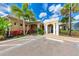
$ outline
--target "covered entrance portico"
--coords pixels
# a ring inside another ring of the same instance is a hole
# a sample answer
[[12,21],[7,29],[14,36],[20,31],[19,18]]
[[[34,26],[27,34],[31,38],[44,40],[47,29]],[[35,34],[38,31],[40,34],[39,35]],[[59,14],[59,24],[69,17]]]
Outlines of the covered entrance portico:
[[[37,21],[33,22],[29,22],[29,26],[28,24],[26,28],[27,32],[27,34],[36,34],[37,33],[37,29],[42,29],[43,31],[43,25],[40,21]],[[27,29],[28,29],[29,30],[27,30]]]
[[51,33],[55,35],[59,35],[59,27],[58,18],[52,18],[54,19],[46,20],[44,22],[44,26],[45,34],[47,34]]

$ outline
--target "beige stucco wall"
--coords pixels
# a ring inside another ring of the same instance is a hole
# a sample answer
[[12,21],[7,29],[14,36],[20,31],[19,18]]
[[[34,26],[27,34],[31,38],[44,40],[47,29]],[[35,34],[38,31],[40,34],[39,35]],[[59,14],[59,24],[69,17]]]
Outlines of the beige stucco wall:
[[[14,19],[10,20],[11,24],[12,22],[11,31],[19,30],[23,30],[23,26],[20,26],[21,23],[22,25],[22,21],[21,20]],[[17,25],[14,24],[15,22],[16,24]]]
[[[19,30],[23,30],[23,21],[18,19],[11,19],[10,21],[12,24],[11,28],[9,29],[12,31]],[[26,21],[25,24],[25,26],[26,32],[28,27],[26,27],[34,24],[38,26],[38,25],[42,25],[41,24],[40,22],[35,22],[32,24],[29,23],[29,25]],[[14,24],[15,22],[16,24],[15,26]],[[22,24],[22,26],[19,25]],[[34,27],[35,27],[35,26],[34,25]]]

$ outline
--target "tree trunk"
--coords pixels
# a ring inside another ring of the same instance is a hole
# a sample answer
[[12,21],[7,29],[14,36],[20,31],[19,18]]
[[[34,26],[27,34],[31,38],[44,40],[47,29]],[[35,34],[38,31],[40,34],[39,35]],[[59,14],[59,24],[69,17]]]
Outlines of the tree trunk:
[[71,36],[71,10],[72,4],[71,2],[70,7],[69,18],[69,36]]
[[66,22],[66,28],[67,32],[69,28],[68,26],[68,22]]
[[[11,27],[9,27],[8,30],[8,36],[11,36],[11,32],[10,34],[11,30]],[[8,17],[9,21],[10,22],[11,22],[9,18]]]
[[25,35],[26,34],[25,31],[25,20],[23,20],[23,34]]
[[30,25],[28,23],[27,28],[26,34],[27,34],[30,28]]

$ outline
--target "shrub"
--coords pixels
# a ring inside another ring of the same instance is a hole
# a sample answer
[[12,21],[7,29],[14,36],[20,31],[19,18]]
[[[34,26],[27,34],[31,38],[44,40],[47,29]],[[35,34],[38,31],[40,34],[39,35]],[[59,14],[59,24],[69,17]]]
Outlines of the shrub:
[[44,30],[39,28],[37,28],[37,34],[43,35],[44,34]]
[[13,36],[17,36],[22,34],[24,32],[21,30],[17,30],[15,31],[11,31],[11,35]]
[[0,41],[1,41],[5,39],[3,35],[0,35]]
[[7,28],[11,25],[11,23],[7,21],[4,17],[0,17],[0,34],[1,38],[0,39],[1,39],[7,35],[5,35],[6,33],[5,32]]

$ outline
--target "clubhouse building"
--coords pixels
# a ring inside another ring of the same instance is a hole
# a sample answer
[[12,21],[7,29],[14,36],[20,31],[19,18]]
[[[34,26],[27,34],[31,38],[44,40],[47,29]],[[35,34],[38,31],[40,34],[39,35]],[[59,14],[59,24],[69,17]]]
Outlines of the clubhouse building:
[[[44,34],[48,34],[51,33],[55,35],[59,35],[59,27],[58,18],[51,18],[49,21],[49,19],[44,21],[42,24],[42,22],[37,20],[38,21],[31,22],[33,21],[29,22],[28,20],[24,20],[25,22],[25,34],[29,34],[28,33],[30,34],[35,33],[37,28],[42,28],[40,29],[44,30]],[[19,19],[13,16],[9,15],[6,16],[6,17],[8,21],[12,24],[8,29],[8,33],[10,33],[7,35],[13,35],[19,34],[17,35],[23,34],[23,20],[21,19]],[[15,33],[16,33],[17,34],[15,34]]]

